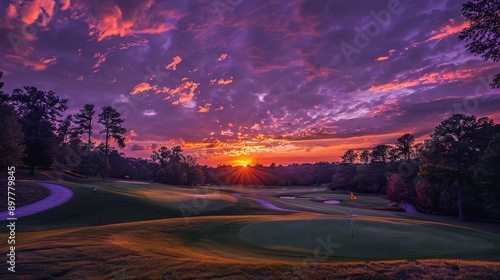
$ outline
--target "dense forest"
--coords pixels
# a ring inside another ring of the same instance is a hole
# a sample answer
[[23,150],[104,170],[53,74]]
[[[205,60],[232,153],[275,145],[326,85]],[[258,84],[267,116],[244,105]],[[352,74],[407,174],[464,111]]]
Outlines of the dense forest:
[[[109,106],[104,106],[100,112],[95,112],[93,104],[86,104],[75,115],[65,115],[68,100],[59,98],[53,91],[42,91],[30,85],[21,89],[16,89],[9,95],[0,91],[0,166],[4,171],[9,166],[27,167],[32,175],[36,168],[64,171],[82,177],[95,176],[160,182],[165,184],[195,186],[203,184],[261,186],[325,186],[333,190],[345,190],[364,193],[385,194],[394,202],[410,202],[423,212],[458,215],[461,219],[465,217],[476,217],[500,219],[500,139],[500,126],[487,117],[480,118],[459,114],[452,115],[437,125],[429,138],[422,143],[416,143],[414,135],[404,134],[391,145],[378,145],[369,150],[357,151],[348,149],[342,157],[342,162],[318,162],[313,164],[269,165],[256,164],[248,167],[222,165],[215,167],[201,166],[194,157],[183,154],[182,146],[162,147],[153,151],[149,159],[128,157],[118,150],[124,147],[127,129],[121,125],[125,122],[117,110]],[[105,128],[99,132],[105,140],[98,145],[91,140],[95,123]],[[110,146],[112,141],[117,143],[118,149]]]

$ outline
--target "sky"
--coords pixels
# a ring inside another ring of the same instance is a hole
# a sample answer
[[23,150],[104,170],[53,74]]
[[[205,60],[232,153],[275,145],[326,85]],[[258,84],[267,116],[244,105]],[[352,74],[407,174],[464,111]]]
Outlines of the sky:
[[[461,5],[466,1],[448,0],[348,0],[282,1],[204,0],[193,1],[127,0],[16,0],[0,2],[0,71],[4,72],[5,92],[28,85],[55,92],[58,96],[69,99],[67,114],[74,114],[87,103],[95,104],[97,113],[104,106],[111,105],[121,113],[127,130],[127,147],[122,150],[127,156],[149,158],[153,149],[182,145],[184,153],[197,157],[200,164],[283,164],[341,160],[340,156],[348,149],[367,150],[379,144],[392,144],[402,134],[411,133],[420,141],[426,138],[437,124],[455,112],[490,117],[497,123],[500,118],[500,91],[490,89],[488,84],[500,68],[498,63],[486,62],[466,50],[464,41],[458,41],[458,33],[469,25],[461,15]],[[95,125],[94,141],[102,141],[99,125]]]

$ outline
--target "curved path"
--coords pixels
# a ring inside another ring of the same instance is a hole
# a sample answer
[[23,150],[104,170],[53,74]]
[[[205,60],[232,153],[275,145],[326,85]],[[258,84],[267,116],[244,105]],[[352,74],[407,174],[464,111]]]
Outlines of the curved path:
[[49,183],[36,183],[50,190],[50,195],[44,199],[28,205],[16,208],[15,212],[15,216],[10,216],[8,211],[0,212],[0,220],[5,220],[8,218],[18,218],[30,215],[50,209],[60,205],[68,201],[73,197],[74,193],[71,189],[63,186]]
[[402,205],[406,212],[412,214],[422,214],[416,210],[417,209],[410,204],[408,203],[402,203]]

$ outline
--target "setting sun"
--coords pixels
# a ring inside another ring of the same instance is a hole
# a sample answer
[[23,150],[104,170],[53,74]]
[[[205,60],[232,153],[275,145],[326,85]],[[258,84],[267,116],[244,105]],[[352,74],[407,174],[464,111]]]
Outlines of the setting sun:
[[236,166],[240,166],[247,167],[252,161],[252,159],[247,158],[244,158],[240,159],[232,161],[233,165]]

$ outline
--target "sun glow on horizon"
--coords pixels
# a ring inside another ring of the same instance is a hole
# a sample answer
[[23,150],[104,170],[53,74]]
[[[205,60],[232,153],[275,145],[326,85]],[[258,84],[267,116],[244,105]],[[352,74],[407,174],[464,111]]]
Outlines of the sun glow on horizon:
[[236,160],[233,161],[234,165],[239,166],[247,167],[252,161],[252,159],[245,158]]

